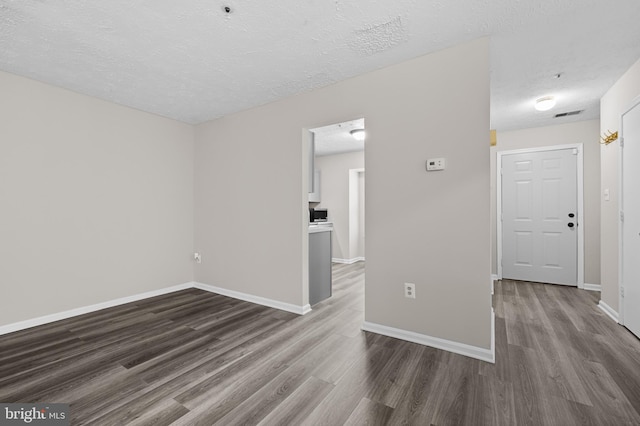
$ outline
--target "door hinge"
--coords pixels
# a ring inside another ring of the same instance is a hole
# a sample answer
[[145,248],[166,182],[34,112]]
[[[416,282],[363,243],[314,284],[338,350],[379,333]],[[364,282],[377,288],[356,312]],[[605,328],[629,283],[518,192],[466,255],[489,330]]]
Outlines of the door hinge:
[[624,147],[624,139],[622,136],[620,139],[620,147]]
[[620,291],[621,297],[625,298],[624,297],[624,287],[620,287]]
[[622,211],[620,211],[620,221],[623,222],[624,222],[624,212]]

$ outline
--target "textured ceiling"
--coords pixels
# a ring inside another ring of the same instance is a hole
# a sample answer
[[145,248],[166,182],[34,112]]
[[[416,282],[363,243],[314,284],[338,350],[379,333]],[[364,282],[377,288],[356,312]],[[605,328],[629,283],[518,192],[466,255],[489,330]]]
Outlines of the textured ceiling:
[[311,130],[314,134],[315,156],[323,156],[364,150],[365,141],[357,141],[349,132],[355,129],[365,129],[364,118],[340,123],[312,129]]
[[[492,127],[500,130],[536,126],[599,117],[599,98],[640,56],[640,0],[407,0],[329,1],[191,0],[187,2],[171,0],[0,0],[0,69],[146,111],[195,124],[272,101],[483,36],[491,36],[491,63]],[[532,108],[533,99],[549,93],[558,95],[558,107],[547,113],[535,113]],[[571,118],[553,119],[553,113],[583,109],[585,113]],[[224,12],[224,6],[231,7],[231,13]],[[560,80],[551,77],[562,72]]]

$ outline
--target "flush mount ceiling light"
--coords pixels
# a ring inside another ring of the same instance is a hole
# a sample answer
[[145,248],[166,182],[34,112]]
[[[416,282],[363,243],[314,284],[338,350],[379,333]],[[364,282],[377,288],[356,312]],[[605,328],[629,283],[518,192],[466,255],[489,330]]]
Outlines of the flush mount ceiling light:
[[554,97],[552,96],[546,96],[540,98],[536,100],[535,105],[535,109],[539,111],[545,111],[549,110],[555,106],[556,102]]
[[350,133],[355,139],[359,141],[363,141],[365,138],[365,130],[363,129],[354,129],[350,131]]

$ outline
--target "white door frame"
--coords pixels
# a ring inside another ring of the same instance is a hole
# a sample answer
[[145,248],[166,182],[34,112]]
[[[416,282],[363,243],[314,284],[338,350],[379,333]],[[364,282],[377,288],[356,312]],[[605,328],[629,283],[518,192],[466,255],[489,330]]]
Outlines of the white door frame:
[[[618,323],[624,326],[624,304],[622,288],[624,287],[623,278],[623,225],[621,216],[623,211],[623,149],[619,149],[618,184],[619,201],[618,228],[618,245],[619,249],[618,254],[618,297],[619,301],[618,308]],[[623,116],[640,104],[640,97],[636,97],[628,108],[624,110],[620,116],[620,141],[622,142],[624,138]]]
[[359,224],[359,214],[358,210],[359,194],[358,180],[359,174],[365,174],[365,168],[358,168],[354,169],[349,169],[348,176],[349,187],[348,194],[349,201],[348,204],[349,242],[349,250],[347,258],[351,264],[357,261],[365,261],[365,257],[354,255],[353,247],[357,247],[357,243]]
[[497,202],[496,211],[497,269],[497,275],[498,279],[502,279],[503,270],[502,265],[502,222],[501,218],[502,206],[502,181],[501,177],[502,163],[502,157],[506,155],[551,151],[569,149],[577,149],[577,215],[579,220],[577,224],[577,285],[580,290],[584,288],[584,196],[583,152],[583,143],[571,144],[501,151],[497,151],[496,172],[496,198]]

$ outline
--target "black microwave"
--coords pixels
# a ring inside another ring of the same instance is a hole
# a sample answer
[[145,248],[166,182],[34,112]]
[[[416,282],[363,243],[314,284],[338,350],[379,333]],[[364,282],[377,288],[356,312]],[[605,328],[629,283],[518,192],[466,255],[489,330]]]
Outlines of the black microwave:
[[326,222],[327,220],[327,209],[321,208],[320,209],[316,208],[309,208],[310,214],[310,222]]

